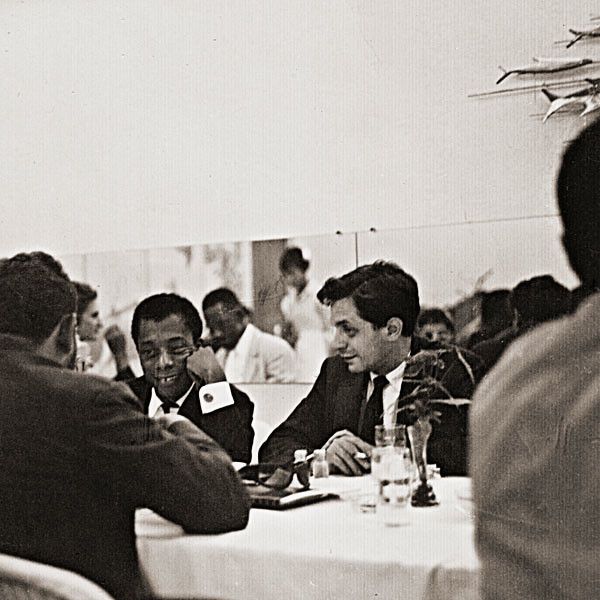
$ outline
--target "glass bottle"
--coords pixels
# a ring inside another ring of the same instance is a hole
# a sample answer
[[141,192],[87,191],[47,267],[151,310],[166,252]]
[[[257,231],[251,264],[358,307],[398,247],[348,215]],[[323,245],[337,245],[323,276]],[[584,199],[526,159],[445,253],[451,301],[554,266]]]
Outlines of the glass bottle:
[[316,449],[314,452],[314,458],[312,464],[312,469],[313,477],[318,478],[323,478],[329,476],[329,466],[326,457],[324,449]]

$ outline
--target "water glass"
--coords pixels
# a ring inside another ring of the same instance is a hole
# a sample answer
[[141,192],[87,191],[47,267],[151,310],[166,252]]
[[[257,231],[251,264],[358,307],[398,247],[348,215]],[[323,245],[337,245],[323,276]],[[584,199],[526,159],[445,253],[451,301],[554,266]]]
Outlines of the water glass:
[[376,425],[374,438],[376,447],[392,446],[399,447],[407,447],[406,426],[402,425],[387,426],[383,425]]
[[409,450],[401,447],[386,447],[373,449],[372,466],[372,473],[379,483],[377,512],[382,522],[389,526],[395,526],[406,524],[408,520],[406,509],[410,502],[412,491],[413,468]]

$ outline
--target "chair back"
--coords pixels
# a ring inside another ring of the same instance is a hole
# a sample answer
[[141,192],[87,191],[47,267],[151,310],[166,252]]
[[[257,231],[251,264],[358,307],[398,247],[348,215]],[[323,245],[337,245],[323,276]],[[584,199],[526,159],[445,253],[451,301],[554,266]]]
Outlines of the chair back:
[[114,600],[113,597],[96,584],[82,576],[67,570],[17,557],[4,554],[0,554],[0,599],[23,600]]

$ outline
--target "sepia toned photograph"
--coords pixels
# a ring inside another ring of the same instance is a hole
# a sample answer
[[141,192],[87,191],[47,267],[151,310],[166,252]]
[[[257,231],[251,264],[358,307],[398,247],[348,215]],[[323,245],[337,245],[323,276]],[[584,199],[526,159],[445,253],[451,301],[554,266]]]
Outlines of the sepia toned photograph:
[[0,12],[2,214],[0,232],[0,599],[73,600],[398,600],[587,600],[599,596],[600,488],[600,3],[557,0],[458,2],[402,0],[258,0],[211,2],[204,0],[2,0]]

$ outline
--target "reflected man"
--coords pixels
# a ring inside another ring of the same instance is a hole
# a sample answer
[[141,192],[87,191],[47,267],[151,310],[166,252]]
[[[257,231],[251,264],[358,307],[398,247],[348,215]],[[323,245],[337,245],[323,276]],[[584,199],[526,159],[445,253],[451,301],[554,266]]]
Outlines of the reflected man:
[[211,334],[211,344],[216,350],[217,359],[222,366],[229,381],[235,382],[258,383],[264,382],[279,383],[292,382],[296,380],[295,353],[289,344],[279,337],[263,332],[250,322],[250,312],[228,288],[219,288],[206,295],[202,303],[202,308],[206,322]]
[[175,294],[157,294],[144,299],[135,309],[132,320],[131,333],[139,355],[144,375],[127,383],[143,404],[144,412],[152,417],[168,413],[176,413],[186,417],[214,439],[228,452],[232,460],[246,463],[250,461],[254,434],[252,426],[253,405],[246,394],[229,384],[210,347],[203,347],[201,342],[202,324],[198,311],[189,300]]

